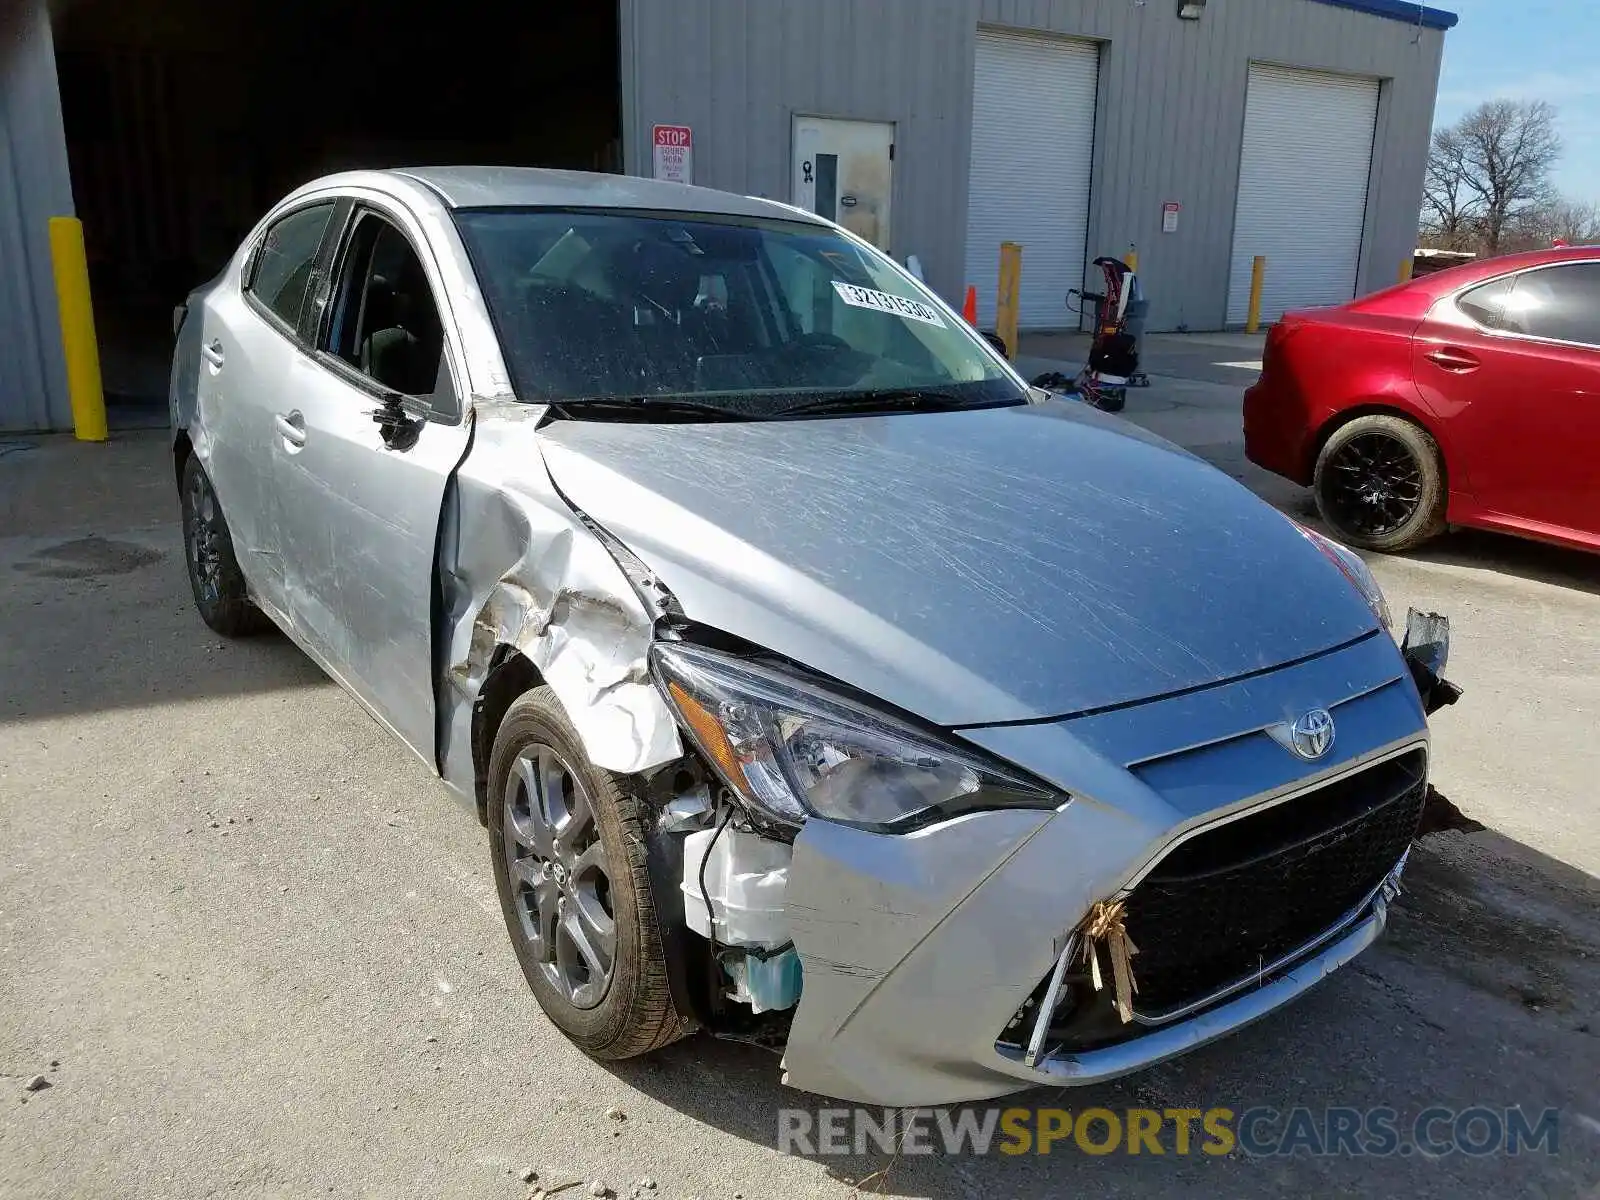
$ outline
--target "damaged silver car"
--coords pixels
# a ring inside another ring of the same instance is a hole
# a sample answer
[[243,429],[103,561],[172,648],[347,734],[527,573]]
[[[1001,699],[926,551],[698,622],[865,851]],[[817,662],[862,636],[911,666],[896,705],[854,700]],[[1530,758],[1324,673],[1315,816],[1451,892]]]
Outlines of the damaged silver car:
[[188,563],[201,616],[224,635],[275,623],[345,687],[483,821],[512,946],[543,1011],[583,1049],[606,1059],[641,1054],[698,1030],[781,1047],[790,1085],[868,1103],[933,1104],[1109,1078],[1196,1047],[1283,1005],[1371,943],[1383,926],[1427,790],[1427,712],[1447,701],[1444,621],[1419,617],[1402,653],[1383,598],[1360,558],[1294,523],[1191,455],[1086,407],[1035,392],[936,296],[870,245],[816,216],[763,200],[622,177],[501,169],[430,169],[342,174],[302,187],[265,217],[221,274],[179,309],[170,408]]

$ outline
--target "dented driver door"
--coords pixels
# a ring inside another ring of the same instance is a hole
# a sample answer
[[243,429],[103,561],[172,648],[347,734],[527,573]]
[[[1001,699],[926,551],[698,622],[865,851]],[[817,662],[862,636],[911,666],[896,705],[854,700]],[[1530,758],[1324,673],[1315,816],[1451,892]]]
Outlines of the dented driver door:
[[292,387],[293,407],[275,415],[275,453],[291,620],[308,648],[426,762],[435,763],[435,709],[432,626],[438,534],[445,490],[469,443],[470,424],[459,402],[457,351],[441,326],[434,283],[400,214],[358,207],[344,233],[315,353],[298,364]]

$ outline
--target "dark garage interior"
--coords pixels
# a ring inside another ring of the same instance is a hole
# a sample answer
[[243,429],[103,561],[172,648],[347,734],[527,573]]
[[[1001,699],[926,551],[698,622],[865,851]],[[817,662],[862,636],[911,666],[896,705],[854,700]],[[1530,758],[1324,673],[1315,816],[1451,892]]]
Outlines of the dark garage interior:
[[620,171],[621,131],[617,11],[615,2],[529,5],[500,0],[455,0],[431,18],[380,0],[74,0],[53,13],[56,52],[75,204],[85,229],[107,395],[114,419],[141,411],[163,416],[172,306],[218,270],[266,208],[294,187],[318,175],[349,168],[470,162]]

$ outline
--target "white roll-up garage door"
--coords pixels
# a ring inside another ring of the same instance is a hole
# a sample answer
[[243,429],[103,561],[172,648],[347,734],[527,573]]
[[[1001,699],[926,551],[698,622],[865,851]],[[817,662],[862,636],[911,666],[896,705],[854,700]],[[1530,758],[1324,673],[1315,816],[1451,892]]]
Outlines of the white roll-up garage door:
[[1271,321],[1290,308],[1341,303],[1354,296],[1366,208],[1379,93],[1378,81],[1254,64],[1250,70],[1229,290],[1228,323],[1241,324],[1247,317],[1253,258],[1267,257],[1262,316]]
[[1098,44],[982,31],[977,38],[965,282],[978,288],[980,326],[993,328],[1001,241],[1016,241],[1024,247],[1019,303],[1019,324],[1025,328],[1059,328],[1078,324],[1063,303],[1067,290],[1083,286],[1099,57]]

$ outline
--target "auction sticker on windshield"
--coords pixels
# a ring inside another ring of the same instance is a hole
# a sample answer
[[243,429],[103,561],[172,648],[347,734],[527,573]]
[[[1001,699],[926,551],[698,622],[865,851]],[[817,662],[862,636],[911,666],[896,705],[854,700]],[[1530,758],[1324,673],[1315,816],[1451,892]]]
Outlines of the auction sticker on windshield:
[[879,310],[943,328],[945,323],[936,310],[926,304],[907,298],[833,280],[833,287],[846,304],[857,307]]

